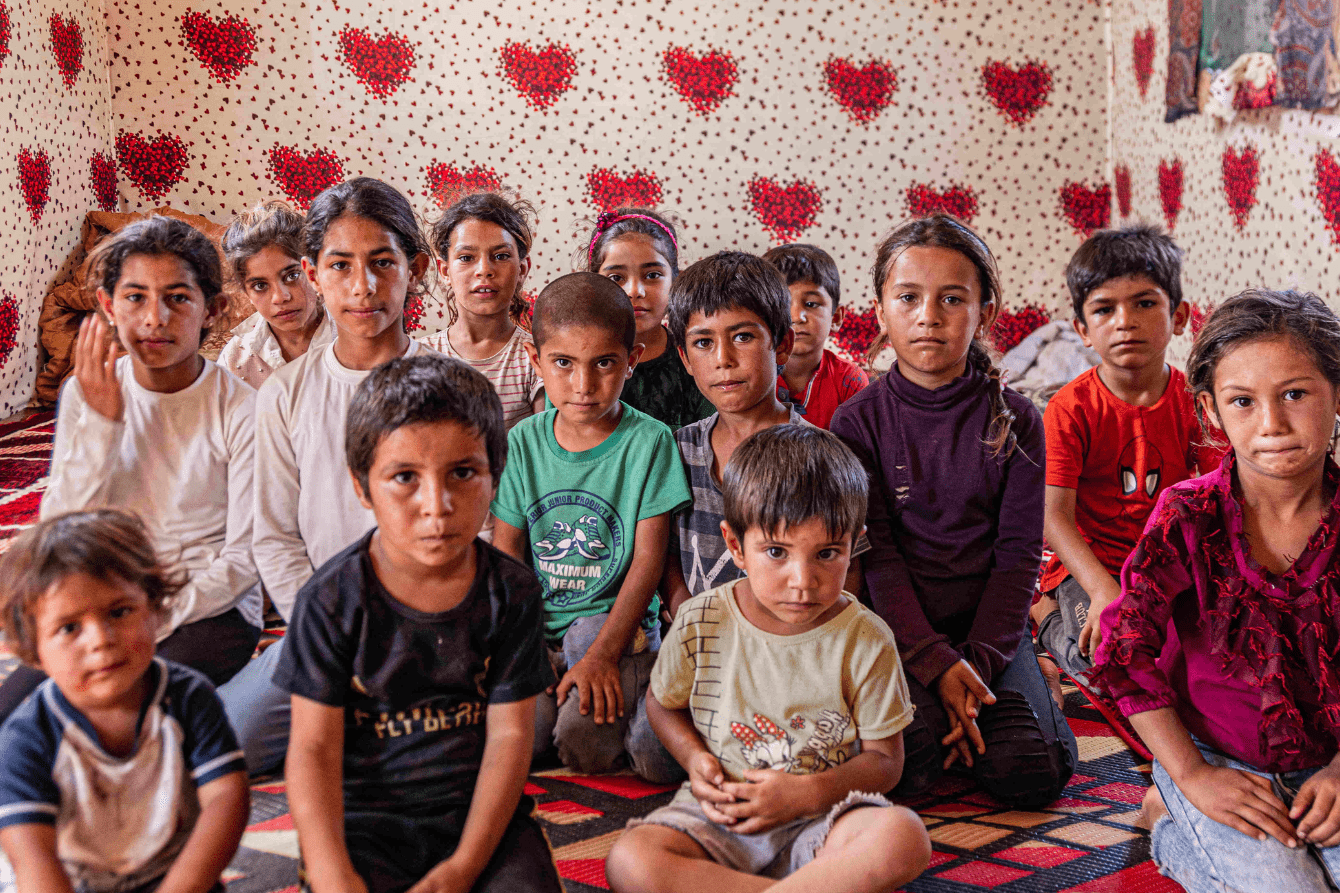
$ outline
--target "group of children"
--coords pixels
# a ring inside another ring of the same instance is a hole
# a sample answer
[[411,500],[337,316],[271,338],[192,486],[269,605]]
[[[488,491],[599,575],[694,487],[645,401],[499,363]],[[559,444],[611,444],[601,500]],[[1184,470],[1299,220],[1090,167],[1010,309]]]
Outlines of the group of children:
[[[931,843],[917,815],[887,799],[926,792],[946,770],[969,773],[1003,803],[1040,806],[1058,797],[1077,763],[1076,741],[1047,680],[1054,662],[1110,692],[1157,757],[1147,808],[1156,862],[1190,889],[1324,889],[1340,832],[1340,627],[1339,470],[1330,458],[1340,406],[1340,322],[1315,296],[1253,291],[1225,301],[1200,332],[1185,377],[1164,360],[1169,341],[1186,326],[1177,246],[1151,228],[1096,233],[1067,268],[1077,330],[1102,361],[1055,396],[1045,417],[1004,382],[987,341],[1002,299],[995,260],[980,236],[943,213],[900,225],[877,248],[873,270],[881,337],[898,359],[875,383],[823,346],[842,314],[835,264],[813,245],[782,246],[761,257],[726,250],[679,270],[677,231],[664,215],[632,207],[598,217],[577,271],[543,287],[523,328],[532,239],[528,206],[491,193],[462,198],[423,235],[408,200],[384,182],[359,177],[322,192],[304,217],[276,203],[238,217],[222,240],[230,275],[257,307],[215,364],[198,354],[202,336],[223,308],[223,272],[212,244],[185,224],[153,217],[110,237],[89,260],[100,308],[79,332],[74,377],[62,392],[51,480],[39,523],[0,557],[0,629],[26,665],[0,687],[0,839],[19,891],[212,891],[246,824],[248,775],[284,766],[306,889],[325,891],[561,890],[549,850],[523,789],[532,758],[549,753],[581,773],[629,767],[652,782],[684,784],[670,804],[629,825],[605,865],[615,890],[895,890],[927,867]],[[420,341],[405,333],[404,303],[427,289],[434,264],[449,299],[449,327]],[[254,658],[264,595],[289,624],[286,636]],[[1054,553],[1035,601],[1045,533]]]

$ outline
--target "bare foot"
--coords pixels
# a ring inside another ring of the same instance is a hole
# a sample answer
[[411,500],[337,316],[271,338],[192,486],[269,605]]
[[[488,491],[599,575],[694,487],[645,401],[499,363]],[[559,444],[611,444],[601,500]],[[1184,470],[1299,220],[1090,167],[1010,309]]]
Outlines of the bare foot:
[[1064,695],[1062,690],[1060,669],[1056,662],[1048,655],[1038,655],[1037,660],[1052,697],[1059,710],[1064,710]]
[[1151,832],[1153,827],[1161,817],[1169,813],[1156,785],[1151,784],[1143,799],[1141,807],[1133,822],[1134,826]]
[[1042,595],[1030,608],[1030,616],[1035,626],[1040,627],[1044,619],[1053,612],[1059,610],[1059,603],[1055,598],[1049,595]]

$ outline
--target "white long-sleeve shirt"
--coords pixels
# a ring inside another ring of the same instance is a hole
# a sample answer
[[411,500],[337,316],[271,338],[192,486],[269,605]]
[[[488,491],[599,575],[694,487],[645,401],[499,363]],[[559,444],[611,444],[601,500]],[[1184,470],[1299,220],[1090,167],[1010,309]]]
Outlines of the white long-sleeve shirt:
[[[345,423],[352,396],[369,371],[351,370],[338,363],[333,344],[308,350],[303,356],[274,371],[258,393],[256,413],[256,477],[253,551],[257,567],[274,606],[289,621],[299,589],[319,567],[376,525],[373,513],[360,504],[349,475],[345,451]],[[412,338],[404,356],[412,356],[426,349]]]
[[[258,390],[273,372],[286,364],[280,345],[269,325],[257,311],[231,330],[231,337],[218,357],[218,364]],[[320,323],[310,342],[308,350],[314,350],[330,343],[334,340],[336,332],[332,319],[323,308]]]
[[253,416],[256,391],[207,359],[199,376],[189,387],[174,393],[151,392],[136,383],[129,357],[122,357],[115,365],[124,403],[123,419],[114,422],[87,405],[77,379],[71,377],[61,392],[50,481],[41,504],[40,517],[44,520],[65,512],[109,507],[132,511],[142,517],[160,558],[187,575],[188,583],[173,601],[169,620],[159,632],[160,640],[184,624],[216,616],[237,607],[247,621],[260,628],[262,604],[251,554],[254,446]]

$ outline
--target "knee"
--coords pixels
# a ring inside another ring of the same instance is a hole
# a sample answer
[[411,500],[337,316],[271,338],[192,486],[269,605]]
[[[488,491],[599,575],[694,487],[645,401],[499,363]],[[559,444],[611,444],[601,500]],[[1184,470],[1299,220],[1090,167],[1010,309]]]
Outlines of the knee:
[[921,875],[929,865],[931,857],[931,842],[924,824],[916,813],[903,806],[879,808],[879,816],[870,829],[873,845],[869,850],[876,862],[871,867],[877,877],[876,889],[896,889]]
[[652,893],[659,890],[664,879],[664,873],[657,870],[658,861],[653,847],[645,840],[640,828],[633,828],[628,830],[615,842],[605,861],[605,875],[611,889],[619,893]]
[[1038,719],[1024,695],[1006,690],[997,693],[998,701],[988,710],[984,711],[979,723],[987,751],[976,758],[974,774],[988,793],[1011,806],[1030,807],[1042,806],[1057,799],[1068,782],[1074,769],[1069,751],[1059,739],[1049,742],[1043,734]]
[[589,715],[581,715],[576,697],[571,697],[558,711],[557,720],[554,726],[553,738],[560,759],[566,767],[583,774],[601,774],[614,770],[624,752],[623,738],[618,724],[596,724]]

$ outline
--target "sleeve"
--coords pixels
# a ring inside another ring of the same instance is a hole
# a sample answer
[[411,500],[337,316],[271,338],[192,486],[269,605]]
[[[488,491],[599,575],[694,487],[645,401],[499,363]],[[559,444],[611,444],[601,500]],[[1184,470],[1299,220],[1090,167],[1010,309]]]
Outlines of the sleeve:
[[874,609],[895,631],[906,670],[923,686],[931,688],[938,677],[961,658],[947,637],[934,630],[921,606],[896,539],[896,513],[882,469],[877,434],[871,422],[849,404],[843,404],[835,414],[829,429],[841,438],[860,460],[870,476],[866,534],[870,548],[862,557],[864,574]]
[[861,638],[861,648],[869,657],[863,660],[860,677],[854,680],[855,686],[851,713],[858,733],[862,739],[877,740],[891,737],[906,728],[912,720],[914,708],[893,634],[882,621],[875,618],[861,620],[854,630]]
[[[518,701],[537,695],[556,682],[548,657],[542,626],[542,591],[531,570],[518,566],[519,572],[506,582],[507,610],[501,621],[501,634],[494,645],[486,682],[489,703],[506,703]],[[498,555],[497,561],[509,560]]]
[[1177,696],[1157,662],[1163,650],[1177,599],[1197,588],[1192,569],[1194,547],[1179,521],[1177,488],[1164,490],[1143,534],[1121,572],[1122,596],[1106,608],[1101,617],[1102,640],[1094,661],[1093,679],[1113,698],[1124,716],[1177,705]]
[[29,721],[28,711],[20,708],[22,712],[12,715],[0,730],[0,752],[5,756],[0,762],[0,828],[21,824],[55,824],[59,813],[60,792],[52,776],[55,744]]
[[[218,615],[238,602],[241,596],[256,583],[257,573],[252,554],[254,504],[253,499],[255,391],[248,385],[234,380],[233,385],[241,391],[241,399],[231,399],[232,405],[221,407],[222,434],[227,447],[226,485],[228,498],[224,545],[212,562],[192,577],[187,585],[172,603],[171,627],[175,629],[187,623]],[[218,369],[219,376],[231,375]]]
[[1045,485],[1077,490],[1089,444],[1088,426],[1084,417],[1078,412],[1073,389],[1067,388],[1058,393],[1048,404],[1044,416],[1046,459]]
[[[312,580],[300,593],[291,624],[283,640],[283,649],[274,677],[275,687],[329,706],[343,707],[349,690],[357,638],[352,628],[359,618],[347,622],[338,614],[342,593],[335,593],[334,599]],[[323,577],[321,581],[324,586],[336,586],[333,578]]]
[[246,772],[246,765],[243,754],[218,696],[206,680],[193,674],[182,680],[181,687],[173,701],[173,710],[185,733],[183,750],[191,776],[198,787],[234,772]]
[[[60,393],[50,478],[40,504],[40,519],[45,520],[66,512],[95,508],[100,504],[107,481],[118,460],[120,451],[119,446],[125,430],[124,422],[111,420],[89,407],[85,402],[77,379],[71,376]],[[118,363],[117,370],[121,374],[122,364]]]
[[256,399],[255,414],[253,496],[254,512],[252,548],[255,566],[270,598],[281,615],[287,620],[292,620],[298,590],[313,574],[313,566],[299,530],[298,505],[301,477],[292,444],[289,421],[282,405],[286,395],[278,376],[272,376],[261,389]]
[[869,378],[865,371],[855,364],[847,362],[838,383],[838,392],[839,404],[846,401],[869,385]]
[[[495,517],[520,530],[528,530],[525,518],[526,513],[525,484],[523,465],[531,459],[527,454],[524,433],[531,419],[525,419],[508,433],[508,460],[498,484],[497,491],[489,509]],[[547,418],[546,413],[531,418]]]
[[694,680],[694,662],[690,652],[690,644],[696,640],[690,619],[698,613],[689,609],[696,598],[682,606],[659,649],[650,677],[649,690],[660,704],[670,710],[688,709]]
[[1041,567],[1045,494],[1044,471],[1046,461],[1042,420],[1033,405],[1018,398],[1024,407],[1016,422],[1016,448],[1007,461],[992,566],[967,639],[961,647],[962,653],[988,684],[1005,669],[1019,647],[1024,633],[1027,613]]
[[692,504],[692,496],[682,458],[673,434],[664,424],[655,423],[655,430],[649,437],[652,447],[649,458],[646,481],[660,482],[655,490],[647,491],[650,495],[640,503],[638,517],[639,521],[666,513],[675,512]]

